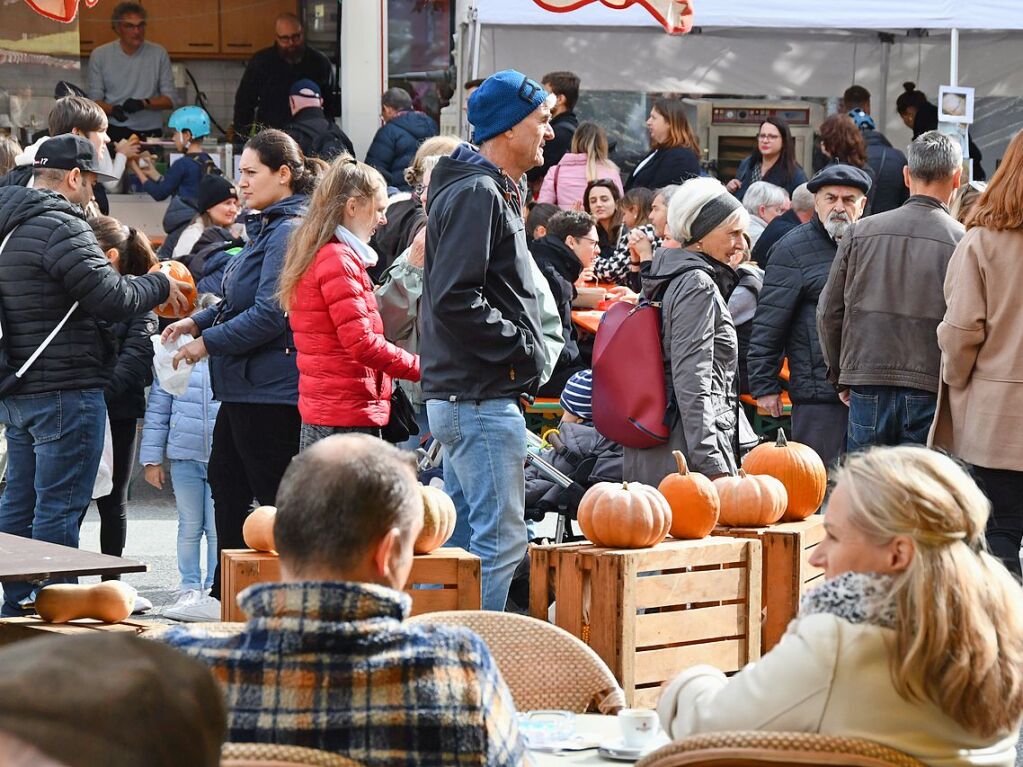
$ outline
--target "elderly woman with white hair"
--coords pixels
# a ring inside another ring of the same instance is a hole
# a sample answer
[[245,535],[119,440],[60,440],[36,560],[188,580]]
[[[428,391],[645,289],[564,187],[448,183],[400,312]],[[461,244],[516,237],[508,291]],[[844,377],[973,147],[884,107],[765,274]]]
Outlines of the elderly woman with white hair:
[[742,199],[742,203],[750,215],[750,224],[748,232],[751,243],[751,248],[755,246],[761,234],[770,222],[787,211],[790,206],[790,200],[789,193],[782,187],[763,181],[757,181],[750,185]]
[[735,326],[726,303],[739,278],[729,264],[744,248],[749,215],[739,202],[715,179],[699,178],[685,182],[671,197],[667,215],[668,234],[682,246],[659,249],[642,287],[647,298],[662,301],[662,342],[669,399],[670,437],[666,445],[645,449],[625,449],[624,479],[656,485],[676,467],[671,451],[680,449],[692,470],[713,477],[736,473],[736,435],[738,408],[735,380],[737,369],[737,340]]

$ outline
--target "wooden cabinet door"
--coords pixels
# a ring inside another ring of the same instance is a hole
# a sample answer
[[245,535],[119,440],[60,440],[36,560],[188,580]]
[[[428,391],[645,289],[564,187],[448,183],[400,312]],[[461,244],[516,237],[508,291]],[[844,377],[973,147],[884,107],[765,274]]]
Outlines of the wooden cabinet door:
[[274,22],[278,15],[286,12],[297,13],[297,0],[220,0],[220,51],[224,54],[235,54],[250,55],[263,48],[273,45],[275,41]]
[[220,53],[219,40],[220,24],[217,0],[151,0],[144,3],[148,13],[147,40],[162,45],[171,56],[207,55]]

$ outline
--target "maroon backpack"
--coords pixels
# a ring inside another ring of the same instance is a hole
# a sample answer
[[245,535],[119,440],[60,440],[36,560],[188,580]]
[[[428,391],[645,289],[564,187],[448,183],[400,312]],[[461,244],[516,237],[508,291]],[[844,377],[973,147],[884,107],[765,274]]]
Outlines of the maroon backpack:
[[635,448],[649,448],[667,443],[670,433],[666,418],[668,399],[665,385],[664,364],[661,342],[661,313],[659,304],[644,301],[635,306],[625,302],[614,303],[605,313],[598,328],[592,352],[592,409],[594,426],[601,435],[626,447]]

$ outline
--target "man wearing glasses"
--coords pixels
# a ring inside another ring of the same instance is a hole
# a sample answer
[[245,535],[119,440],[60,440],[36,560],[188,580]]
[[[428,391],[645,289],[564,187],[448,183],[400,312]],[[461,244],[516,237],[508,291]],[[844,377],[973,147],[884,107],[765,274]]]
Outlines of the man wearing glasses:
[[115,6],[112,17],[112,26],[120,39],[95,48],[88,59],[88,93],[109,116],[108,136],[114,142],[129,138],[133,133],[142,138],[161,135],[164,121],[163,111],[174,108],[172,97],[174,90],[170,59],[164,47],[145,41],[147,13],[139,3],[123,2]]
[[292,121],[289,97],[292,87],[297,81],[305,79],[315,82],[323,99],[323,109],[328,118],[333,119],[339,114],[334,77],[333,65],[322,53],[306,46],[302,24],[295,14],[286,13],[278,16],[275,22],[275,44],[256,53],[249,62],[236,92],[234,111],[234,125],[236,136],[242,141],[262,128],[283,128]]

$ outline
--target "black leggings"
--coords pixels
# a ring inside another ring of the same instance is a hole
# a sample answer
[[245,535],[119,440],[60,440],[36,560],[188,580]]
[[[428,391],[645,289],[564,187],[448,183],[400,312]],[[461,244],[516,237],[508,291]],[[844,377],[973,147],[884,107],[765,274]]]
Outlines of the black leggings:
[[972,473],[975,479],[990,501],[992,507],[986,530],[987,541],[992,554],[1000,559],[1006,567],[1019,579],[1021,578],[1021,567],[1019,555],[1023,533],[1023,472],[1019,471],[994,469],[977,466],[972,466]]
[[223,550],[245,548],[242,533],[243,524],[251,509],[254,497],[259,505],[274,505],[279,483],[292,458],[298,453],[301,422],[297,407],[292,405],[255,404],[223,402],[219,410],[214,429],[208,476],[213,498],[217,533],[218,561],[210,595],[220,599],[221,572],[219,555]]
[[[100,547],[102,553],[114,556],[121,556],[126,542],[127,512],[127,496],[132,472],[137,432],[137,419],[118,419],[110,421],[113,458],[112,489],[110,494],[96,500],[100,518]],[[117,579],[118,576],[104,576],[103,580]],[[86,514],[83,512],[79,525],[83,522]]]

